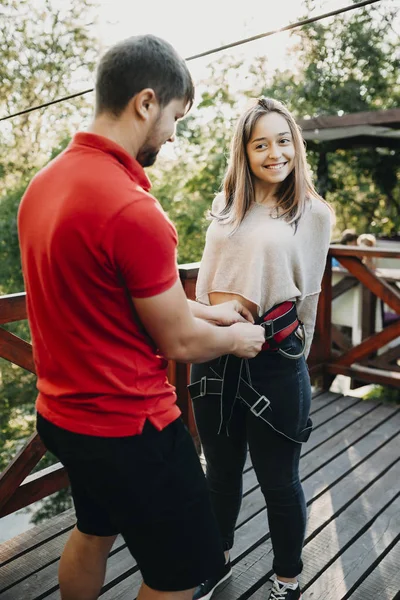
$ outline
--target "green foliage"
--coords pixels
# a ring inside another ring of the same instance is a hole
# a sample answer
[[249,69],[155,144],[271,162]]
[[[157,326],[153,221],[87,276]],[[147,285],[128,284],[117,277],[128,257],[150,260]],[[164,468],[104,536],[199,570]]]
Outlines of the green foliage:
[[[272,81],[264,86],[263,94],[273,96],[285,102],[298,118],[332,115],[393,108],[400,106],[400,56],[398,50],[398,35],[391,27],[397,11],[378,7],[369,7],[336,17],[329,23],[322,21],[305,26],[300,33],[300,40],[295,49],[299,59],[299,73],[276,73]],[[338,231],[352,226],[360,233],[367,232],[388,235],[396,234],[400,229],[400,152],[386,148],[363,147],[329,152],[329,147],[320,144],[318,148],[320,152],[328,151],[328,180],[319,182],[321,191],[336,209]],[[309,157],[315,172],[318,162],[318,152],[310,152]],[[306,0],[307,13],[313,6],[312,0]]]
[[[98,44],[84,23],[95,17],[95,5],[92,0],[71,0],[66,4],[50,0],[2,0],[0,10],[0,115],[7,115],[28,107],[44,103],[87,87],[88,76],[93,68]],[[18,186],[21,175],[30,175],[47,160],[50,149],[56,146],[63,137],[74,129],[88,113],[90,106],[87,99],[83,97],[59,104],[15,118],[4,123],[0,136],[0,175],[3,179],[5,192],[11,186]]]
[[400,404],[400,390],[395,388],[384,386],[379,386],[377,385],[369,392],[365,395],[363,399],[373,401],[379,401],[387,403],[391,403]]
[[1,269],[0,294],[21,292],[24,288],[23,278],[20,261],[20,254],[18,241],[17,224],[17,211],[20,200],[25,190],[25,184],[18,188],[10,190],[0,203],[1,210],[0,221],[0,251]]

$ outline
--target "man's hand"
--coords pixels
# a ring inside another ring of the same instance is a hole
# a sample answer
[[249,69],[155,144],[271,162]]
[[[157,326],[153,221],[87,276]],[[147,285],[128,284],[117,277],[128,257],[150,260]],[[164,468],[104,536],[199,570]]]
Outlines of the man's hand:
[[234,348],[231,353],[242,358],[253,358],[260,352],[265,340],[265,332],[262,326],[256,325],[252,325],[248,323],[236,323],[231,326],[230,329],[234,334],[235,337]]
[[206,318],[211,324],[222,326],[227,326],[241,322],[245,323],[247,322],[254,323],[253,317],[250,311],[237,300],[232,300],[230,301],[208,307]]

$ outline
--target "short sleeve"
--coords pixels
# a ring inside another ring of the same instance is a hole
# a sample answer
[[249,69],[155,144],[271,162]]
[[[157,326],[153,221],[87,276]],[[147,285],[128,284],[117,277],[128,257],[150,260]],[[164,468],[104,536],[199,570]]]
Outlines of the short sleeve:
[[121,274],[128,289],[133,297],[144,298],[157,295],[171,288],[179,277],[177,263],[177,234],[175,228],[156,199],[149,195],[134,201],[117,215],[109,226],[107,250],[113,265]]

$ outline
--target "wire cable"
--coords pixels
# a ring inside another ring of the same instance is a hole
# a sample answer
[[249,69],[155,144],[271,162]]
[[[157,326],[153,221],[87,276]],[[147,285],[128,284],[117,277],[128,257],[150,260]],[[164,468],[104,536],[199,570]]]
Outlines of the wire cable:
[[[313,23],[321,20],[327,18],[351,11],[366,6],[382,1],[380,0],[364,0],[355,4],[313,17],[296,22],[280,28],[246,38],[193,55],[184,60],[190,61],[216,53],[231,48],[274,35],[281,32],[287,31]],[[47,102],[1,117],[0,121],[4,121],[19,116],[62,102],[87,94],[95,90],[93,87],[85,90]]]

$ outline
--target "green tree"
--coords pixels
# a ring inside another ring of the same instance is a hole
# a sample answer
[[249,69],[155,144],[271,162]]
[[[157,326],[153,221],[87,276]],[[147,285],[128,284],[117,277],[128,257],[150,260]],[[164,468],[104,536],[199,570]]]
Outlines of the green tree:
[[[93,0],[72,0],[65,4],[51,0],[2,0],[0,13],[0,115],[5,116],[29,107],[41,104],[78,91],[90,87],[91,74],[99,46],[88,26],[93,19],[95,6]],[[18,186],[21,176],[29,175],[45,163],[51,149],[83,120],[90,109],[87,97],[82,97],[14,118],[3,123],[0,132],[0,181],[3,177],[2,187],[3,195],[11,187]]]
[[[294,46],[299,62],[298,73],[276,73],[272,81],[264,87],[263,93],[283,100],[298,118],[386,109],[400,106],[400,68],[399,37],[393,27],[397,10],[377,5],[378,9],[371,6],[336,17],[329,22],[323,21],[305,26],[300,32],[300,41]],[[309,151],[309,157],[315,172],[319,171],[321,191],[336,207],[338,219],[338,228],[342,229],[353,226],[360,232],[390,235],[400,231],[400,192],[399,185],[400,153],[392,149],[374,147],[331,150],[328,144],[319,144],[318,151]],[[314,5],[314,0],[307,0],[305,4],[308,14]]]

